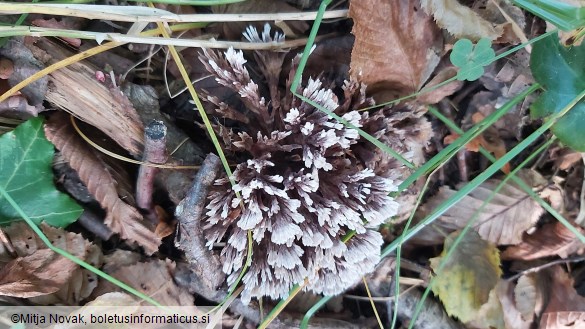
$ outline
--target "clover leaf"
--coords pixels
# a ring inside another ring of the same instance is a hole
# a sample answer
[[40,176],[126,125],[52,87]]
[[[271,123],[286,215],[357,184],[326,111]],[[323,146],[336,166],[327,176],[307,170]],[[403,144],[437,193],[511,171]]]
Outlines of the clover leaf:
[[485,66],[492,62],[495,57],[495,53],[491,46],[491,41],[486,38],[481,38],[474,47],[473,43],[467,39],[459,39],[454,45],[450,57],[452,64],[460,68],[457,74],[456,78],[461,81],[465,80],[472,81],[479,79],[484,73],[484,66]]

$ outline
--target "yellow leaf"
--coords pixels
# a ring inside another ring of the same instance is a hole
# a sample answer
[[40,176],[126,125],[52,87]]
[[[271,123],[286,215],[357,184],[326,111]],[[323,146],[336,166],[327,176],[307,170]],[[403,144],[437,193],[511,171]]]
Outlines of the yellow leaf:
[[494,245],[481,239],[475,231],[468,231],[456,247],[454,252],[447,259],[445,256],[458,236],[459,231],[450,234],[447,238],[441,256],[431,259],[431,267],[436,274],[432,287],[433,292],[441,299],[448,314],[457,317],[463,322],[473,321],[482,305],[488,301],[490,291],[495,287],[501,274],[499,252]]

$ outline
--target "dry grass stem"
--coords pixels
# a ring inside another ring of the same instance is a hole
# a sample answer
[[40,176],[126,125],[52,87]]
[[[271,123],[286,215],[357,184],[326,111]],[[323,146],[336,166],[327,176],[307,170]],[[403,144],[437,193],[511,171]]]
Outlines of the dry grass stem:
[[[178,15],[171,12],[159,9],[134,6],[128,6],[124,7],[118,6],[92,5],[58,4],[20,3],[0,3],[0,14],[16,14],[29,13],[68,16],[91,19],[101,19],[111,21],[136,22],[166,22],[168,23],[179,22],[185,23],[190,22],[207,22],[272,21],[305,21],[315,20],[317,15],[317,11],[305,12],[277,13],[253,14],[198,14]],[[334,10],[325,12],[323,19],[336,18],[342,18],[347,17],[348,10]]]

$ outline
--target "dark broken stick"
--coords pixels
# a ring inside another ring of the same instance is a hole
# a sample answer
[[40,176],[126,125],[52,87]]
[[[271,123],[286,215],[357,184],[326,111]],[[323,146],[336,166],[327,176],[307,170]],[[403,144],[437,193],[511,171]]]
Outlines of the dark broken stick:
[[98,217],[96,214],[89,210],[85,209],[81,216],[79,217],[77,222],[81,225],[86,229],[105,241],[109,240],[113,234],[113,233],[103,221],[103,219]]
[[218,157],[213,154],[209,154],[205,159],[193,182],[192,186],[187,193],[186,197],[179,203],[176,209],[175,215],[178,221],[175,245],[180,249],[184,251],[192,272],[204,286],[205,290],[214,291],[224,282],[224,274],[218,257],[211,252],[205,245],[205,239],[200,224],[201,216],[204,210],[206,198],[210,187],[214,181],[219,169],[220,161]]
[[[162,164],[166,163],[168,156],[166,148],[166,139],[167,129],[162,121],[152,120],[145,128],[145,144],[143,156],[143,161],[149,163]],[[148,212],[147,218],[156,223],[154,214],[152,201],[154,188],[154,180],[159,169],[148,165],[142,164],[140,168],[137,180],[136,193],[136,202],[138,207]]]

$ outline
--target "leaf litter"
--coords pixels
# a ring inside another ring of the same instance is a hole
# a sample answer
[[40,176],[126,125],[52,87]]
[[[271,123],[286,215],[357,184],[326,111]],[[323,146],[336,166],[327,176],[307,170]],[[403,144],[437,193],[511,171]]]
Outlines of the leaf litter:
[[[449,120],[464,131],[483,125],[490,115],[536,81],[546,87],[538,96],[529,96],[464,146],[432,175],[427,172],[400,193],[388,195],[415,172],[289,91],[302,49],[255,51],[179,49],[234,173],[235,187],[219,172],[163,169],[150,180],[137,172],[157,172],[116,162],[90,146],[71,125],[70,113],[83,122],[82,133],[98,144],[138,163],[152,152],[170,155],[168,166],[199,167],[214,147],[198,114],[181,91],[178,66],[154,46],[125,45],[58,70],[0,103],[0,131],[12,131],[0,137],[0,165],[4,172],[31,175],[43,182],[27,187],[30,176],[2,185],[28,215],[35,219],[52,243],[166,305],[230,302],[226,324],[235,324],[241,315],[250,327],[263,322],[259,307],[270,309],[288,295],[293,283],[304,289],[273,321],[273,325],[299,327],[301,314],[314,305],[322,292],[342,294],[313,320],[312,327],[379,327],[369,304],[352,303],[357,296],[367,300],[365,290],[383,300],[375,306],[384,327],[391,327],[393,311],[402,325],[412,322],[416,328],[549,328],[582,326],[584,303],[581,293],[583,245],[575,235],[584,229],[568,230],[529,195],[535,193],[568,220],[584,217],[582,142],[578,128],[582,101],[551,129],[560,141],[495,193],[503,178],[535,149],[529,148],[503,166],[502,172],[483,182],[402,246],[401,255],[379,260],[380,249],[398,239],[412,211],[416,223],[438,209],[490,164],[483,154],[501,158],[566,104],[563,86],[570,83],[572,97],[580,91],[580,45],[566,48],[553,36],[492,63],[497,54],[542,34],[546,23],[510,3],[496,0],[469,2],[435,0],[363,1],[334,1],[329,6],[346,11],[349,18],[323,21],[298,91],[394,149],[416,167],[423,165],[463,135],[445,120]],[[78,305],[84,303],[145,304],[97,275],[52,252],[22,221],[10,205],[0,196],[0,217],[5,224],[0,252],[0,296],[25,298],[28,303]],[[96,44],[76,37],[61,41],[28,37],[11,39],[0,51],[0,93],[48,66]],[[189,30],[183,37],[277,44],[285,40],[306,38],[311,22],[299,21],[227,22]],[[202,8],[161,4],[157,8],[179,14],[214,13],[224,15],[313,11],[319,7],[319,1],[275,1],[251,0],[244,3]],[[129,28],[119,22],[88,23],[86,19],[36,15],[23,24],[104,32]],[[154,150],[145,150],[145,128],[155,119],[169,131],[169,140]],[[16,123],[37,116],[46,117],[43,136],[41,119],[31,119],[14,130]],[[28,160],[26,140],[40,157]],[[431,289],[438,299],[424,300],[424,287]],[[447,258],[447,251],[458,236],[462,240]],[[7,168],[21,157],[26,165]],[[431,114],[430,106],[445,117],[440,120]],[[465,236],[457,235],[476,217]],[[373,271],[365,286],[359,278]],[[232,296],[231,283],[243,289]],[[54,148],[59,151],[51,172]],[[370,108],[406,96],[410,98]],[[68,166],[78,179],[62,170]],[[420,302],[422,313],[415,317]]]

